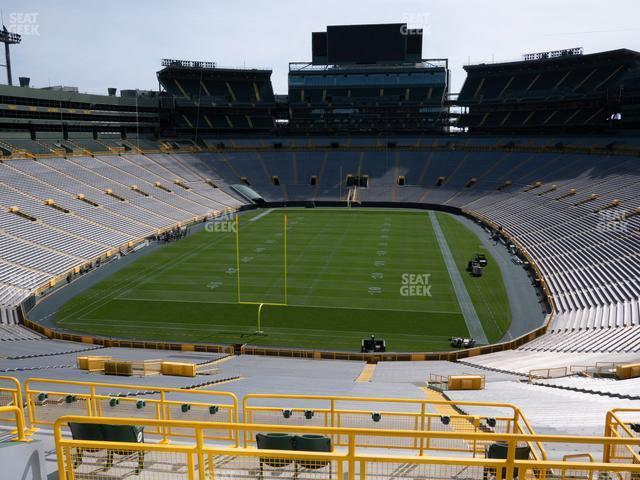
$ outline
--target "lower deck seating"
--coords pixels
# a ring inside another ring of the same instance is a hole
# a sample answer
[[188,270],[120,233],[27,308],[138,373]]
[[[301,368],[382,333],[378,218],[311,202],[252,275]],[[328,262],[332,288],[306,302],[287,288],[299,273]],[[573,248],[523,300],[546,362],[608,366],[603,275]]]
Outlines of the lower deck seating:
[[25,328],[21,326],[13,324],[0,324],[0,342],[11,341],[37,340],[41,340],[43,337],[39,334],[31,330]]
[[242,202],[227,192],[227,186],[214,172],[199,164],[197,169],[189,167],[192,157],[183,160],[168,154],[152,155],[129,154],[85,157],[26,159],[11,160],[0,163],[0,322],[4,324],[17,323],[16,305],[35,292],[61,280],[76,268],[94,262],[108,252],[125,248],[159,232],[189,222],[240,207]]
[[[640,254],[637,249],[640,226],[640,165],[634,157],[546,153],[435,151],[299,151],[288,152],[230,152],[201,154],[201,158],[228,183],[241,183],[244,179],[268,201],[346,201],[349,191],[346,183],[349,176],[367,176],[368,186],[357,190],[356,202],[400,202],[439,205],[462,209],[476,216],[489,220],[518,241],[535,260],[550,290],[555,308],[549,336],[522,348],[537,348],[549,351],[638,351],[640,334]],[[274,185],[272,177],[278,177],[281,185]]]
[[[640,254],[637,250],[640,221],[640,165],[634,157],[620,155],[498,151],[415,150],[355,151],[303,149],[309,140],[300,143],[295,151],[223,151],[214,153],[132,154],[8,161],[0,165],[0,233],[10,243],[0,251],[0,282],[8,292],[1,299],[25,296],[58,274],[104,252],[173,225],[244,203],[229,186],[246,182],[269,202],[344,201],[348,196],[347,177],[368,177],[368,184],[351,197],[356,202],[393,202],[445,205],[488,220],[517,240],[536,262],[550,290],[555,309],[549,335],[523,348],[550,351],[637,351],[640,325]],[[519,139],[518,143],[545,144],[544,139]],[[482,139],[482,145],[500,144],[500,139]],[[99,205],[95,208],[78,199],[78,194]],[[70,245],[59,240],[72,237],[79,239]],[[63,210],[44,204],[49,201]],[[266,140],[255,146],[270,145]],[[571,140],[581,145],[588,141]]]
[[[491,372],[510,372],[526,376],[536,369],[538,376],[550,376],[549,372],[544,370],[551,369],[555,375],[564,375],[576,371],[581,371],[597,365],[609,365],[613,363],[635,363],[640,361],[640,353],[632,351],[603,352],[591,351],[560,351],[528,349],[527,345],[534,345],[535,341],[516,350],[509,350],[468,358],[462,361],[462,365],[469,365]],[[550,335],[541,337],[542,340]]]

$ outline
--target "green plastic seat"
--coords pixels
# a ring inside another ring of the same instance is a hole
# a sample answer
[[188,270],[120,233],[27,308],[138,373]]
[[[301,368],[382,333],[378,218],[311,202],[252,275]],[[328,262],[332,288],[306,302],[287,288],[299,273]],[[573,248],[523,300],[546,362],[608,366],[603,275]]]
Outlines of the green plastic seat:
[[294,438],[294,445],[296,450],[327,452],[331,451],[331,439],[323,435],[309,434],[297,435]]
[[[128,425],[102,425],[104,441],[111,442],[144,443],[144,427]],[[137,475],[144,469],[144,451],[139,450],[135,451],[114,449],[108,451],[107,469],[111,468],[114,454],[123,456],[124,455],[136,454],[138,458],[138,464],[135,470],[135,475]]]
[[[496,442],[485,447],[485,457],[495,459],[507,459],[508,451],[508,444],[504,442]],[[529,445],[524,445],[520,446],[516,446],[515,456],[515,460],[526,460],[530,458],[531,449]],[[496,468],[484,468],[483,478],[484,480],[496,477]],[[506,479],[506,468],[501,468],[500,477],[502,480]],[[519,473],[517,468],[514,468],[513,475],[513,479],[518,478]]]
[[[293,436],[285,433],[274,433],[260,434],[256,434],[257,449],[278,450],[294,450]],[[268,458],[260,457],[260,476],[262,479],[263,473],[263,465],[281,469],[293,463],[293,459],[289,458]]]
[[[331,439],[322,435],[318,435],[306,434],[308,435],[294,436],[294,446],[296,451],[319,452],[332,452],[332,446]],[[331,464],[331,461],[309,460],[296,460],[296,467],[300,467],[306,469],[317,470],[325,467]]]
[[[144,443],[144,427],[128,425],[111,425],[69,422],[69,426],[73,440],[102,441],[106,442],[131,443]],[[142,470],[144,466],[144,451],[135,451],[116,449],[107,449],[107,462],[104,468],[105,471],[110,469],[113,464],[113,455],[129,455],[133,453],[137,455],[138,459],[138,464],[135,470],[137,476]],[[78,466],[82,462],[83,452],[88,451],[94,452],[105,450],[104,448],[96,449],[87,449],[79,448],[74,458],[74,468]]]
[[102,429],[105,441],[114,442],[144,443],[144,427],[128,425],[102,425]]
[[92,424],[69,422],[68,425],[70,429],[72,436],[73,440],[101,441],[105,440],[104,439],[103,431],[100,424]]
[[[100,424],[90,424],[70,422],[69,421],[68,425],[74,440],[100,441],[104,441],[104,435]],[[72,456],[74,469],[83,462],[83,455],[85,451],[92,452],[97,452],[103,449],[91,449],[77,448],[76,453]]]

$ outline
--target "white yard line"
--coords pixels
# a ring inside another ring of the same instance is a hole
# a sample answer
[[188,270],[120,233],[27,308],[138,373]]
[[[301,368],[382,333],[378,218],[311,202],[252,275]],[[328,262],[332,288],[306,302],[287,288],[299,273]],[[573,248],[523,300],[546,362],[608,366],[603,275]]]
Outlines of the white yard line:
[[[337,309],[356,310],[379,311],[421,313],[427,314],[430,313],[456,315],[461,315],[460,311],[436,310],[421,310],[390,308],[376,308],[364,307],[342,306],[321,305],[303,304],[289,304],[288,307],[314,308],[317,309]],[[114,300],[127,301],[163,302],[174,303],[189,303],[212,304],[218,304],[239,305],[234,301],[204,300],[192,300],[181,298],[182,299],[160,298],[122,297],[118,296],[113,298]]]
[[430,210],[429,215],[435,235],[441,250],[443,259],[446,266],[459,304],[470,335],[480,344],[487,344],[489,343],[472,301],[461,276],[442,230],[434,212]]
[[250,219],[249,218],[249,222],[254,222],[267,215],[273,211],[273,209],[268,209]]

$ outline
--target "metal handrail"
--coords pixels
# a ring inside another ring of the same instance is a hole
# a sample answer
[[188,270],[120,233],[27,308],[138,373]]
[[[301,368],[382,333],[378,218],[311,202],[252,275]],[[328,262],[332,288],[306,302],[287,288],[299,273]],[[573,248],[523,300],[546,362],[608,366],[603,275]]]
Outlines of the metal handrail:
[[[322,462],[337,462],[339,477],[354,480],[362,477],[357,475],[358,464],[361,472],[366,471],[363,467],[370,464],[382,468],[384,464],[456,466],[496,469],[506,469],[505,480],[513,480],[515,469],[535,470],[537,478],[543,479],[548,475],[553,475],[553,471],[626,472],[640,473],[640,465],[600,462],[577,462],[562,460],[515,460],[518,443],[556,443],[590,445],[597,445],[607,448],[622,446],[640,447],[640,438],[584,437],[565,435],[542,435],[442,432],[420,432],[401,430],[383,430],[248,424],[244,423],[230,424],[210,422],[167,421],[143,419],[66,416],[55,421],[54,429],[60,480],[74,479],[75,467],[72,456],[77,449],[96,449],[120,451],[141,451],[173,453],[184,455],[187,467],[187,478],[194,479],[214,478],[218,466],[211,459],[217,456],[252,458],[256,460],[263,457]],[[504,442],[508,445],[506,459],[455,457],[451,456],[379,454],[357,446],[354,438],[364,435],[369,436],[465,440],[483,442]],[[191,442],[178,444],[158,443],[121,443],[74,440],[63,437],[62,430],[68,422],[97,424],[154,426],[160,429],[192,429]],[[313,452],[262,450],[240,443],[241,433],[265,429],[269,431],[294,434],[315,434],[330,437],[348,437],[346,449],[329,452]],[[235,446],[217,446],[205,444],[204,431],[208,429],[227,429],[235,432]],[[161,478],[160,474],[154,472],[156,478]]]

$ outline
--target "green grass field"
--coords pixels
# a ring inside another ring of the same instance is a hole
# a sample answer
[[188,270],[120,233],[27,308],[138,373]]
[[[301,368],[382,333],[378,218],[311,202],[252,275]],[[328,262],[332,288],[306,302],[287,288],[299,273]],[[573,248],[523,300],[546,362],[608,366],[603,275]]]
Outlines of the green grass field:
[[[236,235],[224,223],[210,231],[205,230],[146,255],[70,301],[57,313],[56,321],[63,328],[111,336],[159,340],[305,347],[338,350],[358,350],[361,339],[373,333],[387,340],[388,351],[433,351],[449,349],[447,337],[469,335],[436,240],[427,212],[356,209],[293,209],[254,212],[240,216],[239,242],[240,288],[242,302],[285,303],[284,258],[284,215],[288,215],[287,240],[287,306],[265,305],[262,311],[262,335],[256,335],[258,304],[238,304],[238,274],[236,270]],[[479,248],[479,238],[446,213],[437,215],[490,341],[499,340],[510,323],[509,307],[501,276],[491,257],[483,278],[471,278],[464,270],[467,261]],[[428,291],[402,291],[404,277],[428,274]]]

